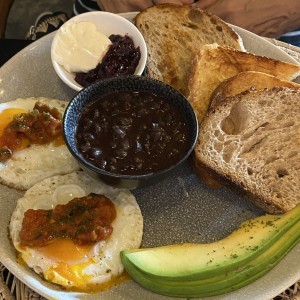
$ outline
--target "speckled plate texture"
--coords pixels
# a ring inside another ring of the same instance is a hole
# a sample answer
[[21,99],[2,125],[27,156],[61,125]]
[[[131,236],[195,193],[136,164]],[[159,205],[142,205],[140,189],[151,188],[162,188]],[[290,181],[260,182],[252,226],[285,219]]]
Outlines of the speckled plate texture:
[[[197,243],[204,243],[214,241],[226,236],[236,228],[242,221],[262,214],[262,212],[252,205],[244,198],[240,197],[226,189],[210,190],[194,176],[188,161],[177,173],[154,186],[135,190],[134,192],[144,217],[144,232],[142,247],[150,247],[184,242]],[[56,75],[51,64],[50,55],[50,49],[53,33],[28,46],[15,56],[0,69],[0,102],[9,101],[19,97],[39,96],[52,97],[68,101],[74,96],[74,91],[70,90]],[[132,281],[128,281],[100,294],[79,294],[66,292],[55,286],[46,282],[27,268],[17,263],[15,250],[12,246],[8,237],[8,224],[17,200],[23,193],[0,185],[0,261],[15,277],[20,279],[28,287],[44,297],[50,299],[85,299],[96,300],[141,299],[145,300],[166,299],[170,298],[151,293],[141,288]],[[300,244],[298,244],[276,267],[263,277],[251,284],[232,293],[208,299],[252,299],[271,299],[296,282],[300,277]],[[293,61],[287,54],[270,43],[247,32],[241,31],[247,48],[254,52],[257,48],[259,54],[265,53],[279,59]]]

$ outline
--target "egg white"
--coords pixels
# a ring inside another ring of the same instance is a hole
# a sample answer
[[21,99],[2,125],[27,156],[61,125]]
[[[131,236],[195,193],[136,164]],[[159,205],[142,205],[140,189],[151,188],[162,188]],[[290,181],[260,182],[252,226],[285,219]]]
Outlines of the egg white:
[[[79,166],[77,162],[70,153],[65,144],[58,146],[54,146],[50,143],[45,145],[31,145],[26,148],[13,153],[12,158],[3,163],[0,162],[0,183],[22,190],[26,190],[38,182],[48,177],[60,174],[67,174],[74,171],[79,170]],[[49,105],[57,108],[62,115],[66,109],[67,102],[59,100],[46,98],[42,97],[38,98],[30,97],[32,98],[19,98],[13,101],[0,104],[0,115],[3,110],[11,108],[21,108],[27,111],[31,111],[38,100]]]
[[[51,177],[40,182],[27,190],[23,197],[19,199],[16,208],[12,214],[11,221],[9,226],[10,234],[13,244],[19,253],[23,261],[31,268],[46,279],[67,288],[77,288],[83,291],[93,291],[95,286],[111,280],[122,273],[124,269],[120,259],[120,251],[133,248],[139,248],[141,243],[143,231],[143,218],[139,207],[133,194],[127,190],[122,190],[110,187],[93,179],[81,170],[70,174]],[[52,209],[58,204],[64,204],[76,197],[82,197],[90,193],[102,194],[111,199],[115,205],[117,213],[117,218],[112,222],[113,231],[108,239],[96,243],[89,252],[85,253],[82,257],[75,260],[70,259],[49,257],[39,251],[35,248],[27,247],[20,247],[20,240],[19,236],[25,211],[30,208],[37,209]],[[74,273],[71,277],[65,276],[65,273],[56,267],[62,262],[67,263]]]

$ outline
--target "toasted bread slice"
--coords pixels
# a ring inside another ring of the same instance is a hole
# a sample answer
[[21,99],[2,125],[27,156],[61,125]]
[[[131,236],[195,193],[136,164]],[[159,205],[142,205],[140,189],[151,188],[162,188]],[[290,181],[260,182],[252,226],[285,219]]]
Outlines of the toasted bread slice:
[[189,82],[189,93],[188,98],[195,110],[200,124],[210,104],[210,100],[213,92],[221,82],[244,71],[257,71],[269,74],[277,77],[283,80],[289,81],[292,80],[300,74],[300,66],[280,61],[265,57],[255,55],[250,53],[239,51],[230,47],[222,46],[215,44],[203,46],[196,56],[195,58],[191,75]]
[[214,91],[211,97],[210,101],[210,105],[213,105],[218,102],[222,101],[224,98],[233,96],[248,90],[254,90],[259,91],[267,88],[278,87],[289,87],[300,88],[300,84],[289,81],[278,79],[280,78],[265,73],[253,71],[248,71],[242,72],[234,76],[227,79],[219,84],[219,85]]
[[171,85],[186,96],[187,92],[188,82],[194,57],[200,47],[206,44],[215,43],[222,45],[227,45],[240,50],[244,50],[244,46],[240,37],[234,30],[218,17],[194,7],[170,4],[163,4],[148,8],[137,15],[135,19],[135,24],[144,37],[148,48],[148,56],[146,74],[151,77],[165,82]]
[[197,166],[203,166],[224,183],[228,184],[232,187],[237,187],[247,193],[255,204],[269,213],[283,213],[295,207],[300,201],[300,98],[300,89],[281,87],[278,87],[257,92],[249,92],[230,97],[212,107],[208,112],[200,126],[199,137],[195,150],[195,159]]

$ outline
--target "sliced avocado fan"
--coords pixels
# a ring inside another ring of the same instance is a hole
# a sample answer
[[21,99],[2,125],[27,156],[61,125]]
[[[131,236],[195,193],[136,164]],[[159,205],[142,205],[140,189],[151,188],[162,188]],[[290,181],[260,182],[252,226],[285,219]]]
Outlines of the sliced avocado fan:
[[300,241],[300,204],[292,210],[282,215],[272,215],[268,214],[243,222],[240,227],[227,237],[217,242],[205,244],[182,244],[150,248],[128,250],[121,252],[121,260],[126,270],[135,282],[147,289],[160,294],[176,297],[205,297],[227,293],[242,287],[252,282],[267,273]]

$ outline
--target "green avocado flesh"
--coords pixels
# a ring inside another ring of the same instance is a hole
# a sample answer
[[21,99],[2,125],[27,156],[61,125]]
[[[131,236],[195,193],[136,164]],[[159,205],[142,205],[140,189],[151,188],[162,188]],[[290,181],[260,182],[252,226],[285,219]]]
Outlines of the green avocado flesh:
[[121,252],[122,263],[132,279],[145,288],[160,294],[178,297],[206,297],[230,292],[249,284],[269,271],[300,241],[300,204],[291,211],[281,215],[266,215],[244,222],[239,228],[226,238],[211,244],[187,244],[166,246],[154,248],[129,250]]

